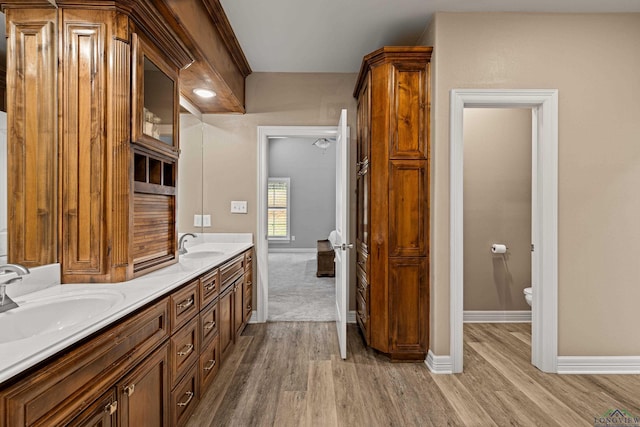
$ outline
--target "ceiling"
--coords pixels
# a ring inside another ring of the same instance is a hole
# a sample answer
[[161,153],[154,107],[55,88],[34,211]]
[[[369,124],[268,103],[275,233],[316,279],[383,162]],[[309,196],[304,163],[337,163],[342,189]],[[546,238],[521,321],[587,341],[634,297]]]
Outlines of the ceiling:
[[363,56],[385,45],[415,45],[435,11],[462,12],[569,12],[573,13],[640,12],[640,0],[403,0],[220,0],[240,44],[254,72],[358,72]]

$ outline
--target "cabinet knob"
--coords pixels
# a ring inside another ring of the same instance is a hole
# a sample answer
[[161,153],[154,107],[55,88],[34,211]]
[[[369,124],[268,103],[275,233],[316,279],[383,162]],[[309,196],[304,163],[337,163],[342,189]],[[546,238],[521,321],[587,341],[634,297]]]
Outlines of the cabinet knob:
[[194,345],[192,344],[187,344],[183,349],[176,354],[180,356],[185,356],[190,354],[193,350],[194,349]]
[[113,402],[105,406],[104,411],[109,415],[113,415],[117,410],[118,402],[116,401]]
[[194,393],[190,391],[187,391],[185,394],[187,397],[186,401],[177,403],[177,406],[182,407],[187,406],[190,402],[192,399],[194,395]]
[[130,396],[134,393],[135,389],[135,384],[132,384],[124,388],[124,394],[128,395],[126,396]]

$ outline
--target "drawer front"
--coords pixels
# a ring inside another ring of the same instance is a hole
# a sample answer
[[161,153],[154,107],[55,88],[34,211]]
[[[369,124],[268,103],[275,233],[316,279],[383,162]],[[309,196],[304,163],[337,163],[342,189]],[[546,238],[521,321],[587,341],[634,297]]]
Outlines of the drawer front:
[[172,333],[178,330],[181,326],[185,324],[199,312],[199,298],[198,294],[199,280],[196,279],[171,295],[171,329]]
[[174,389],[171,394],[170,404],[171,414],[171,426],[184,426],[200,400],[200,395],[198,385],[198,367],[195,363],[187,372],[185,376]]
[[238,276],[244,273],[244,261],[245,257],[244,254],[238,256],[225,264],[220,268],[220,272],[221,290],[223,290],[231,283],[236,280]]
[[106,331],[90,341],[65,353],[40,370],[23,379],[0,393],[0,407],[5,409],[4,420],[8,426],[37,425],[61,425],[80,414],[86,402],[90,402],[98,398],[133,366],[141,360],[169,335],[169,299],[165,298],[159,302]]
[[172,335],[170,342],[170,362],[171,372],[170,370],[171,385],[174,386],[186,372],[190,366],[194,364],[198,357],[200,347],[199,346],[198,318],[193,318],[187,325],[177,332]]
[[201,277],[200,282],[200,289],[199,293],[200,299],[200,308],[205,307],[218,297],[219,293],[219,287],[220,283],[219,278],[219,270],[215,269]]
[[206,347],[210,342],[218,333],[218,324],[219,320],[218,313],[218,302],[216,301],[201,312],[199,318],[200,342],[202,348]]
[[201,395],[205,392],[212,382],[217,374],[219,369],[220,360],[219,347],[219,337],[217,334],[203,350],[201,353],[199,362],[200,382],[200,391]]

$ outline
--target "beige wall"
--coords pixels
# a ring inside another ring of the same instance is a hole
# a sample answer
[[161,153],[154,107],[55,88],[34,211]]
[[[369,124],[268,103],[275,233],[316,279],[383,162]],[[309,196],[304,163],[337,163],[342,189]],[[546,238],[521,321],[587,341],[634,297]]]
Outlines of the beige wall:
[[178,165],[178,213],[177,211],[179,233],[194,232],[202,232],[202,227],[194,227],[194,215],[202,213],[202,167],[203,163],[202,154],[202,122],[192,114],[180,113],[180,155]]
[[[489,109],[467,108],[464,112],[464,268],[464,310],[530,310],[524,298],[523,289],[531,285],[531,151],[532,136],[531,132],[532,114],[531,109]],[[508,245],[508,253],[499,255],[492,254],[489,248],[494,242]]]
[[638,255],[640,251],[640,198],[637,193],[640,179],[640,80],[637,73],[640,68],[640,14],[470,14],[438,13],[435,17],[421,44],[435,44],[435,80],[433,129],[432,264],[432,322],[431,347],[436,355],[449,355],[449,91],[454,88],[558,88],[559,95],[559,355],[640,355],[637,327],[640,322],[640,296]]
[[[257,126],[337,126],[341,108],[348,108],[348,122],[351,133],[351,159],[355,159],[355,130],[356,102],[352,95],[357,74],[311,73],[253,73],[246,81],[246,115],[204,115],[204,181],[203,212],[212,215],[212,232],[252,232],[257,233]],[[242,215],[229,213],[230,200],[248,200],[248,214]],[[355,233],[355,170],[350,170],[352,210],[351,235]],[[353,303],[355,295],[355,272],[350,283],[350,301]],[[351,304],[351,310],[356,306]]]

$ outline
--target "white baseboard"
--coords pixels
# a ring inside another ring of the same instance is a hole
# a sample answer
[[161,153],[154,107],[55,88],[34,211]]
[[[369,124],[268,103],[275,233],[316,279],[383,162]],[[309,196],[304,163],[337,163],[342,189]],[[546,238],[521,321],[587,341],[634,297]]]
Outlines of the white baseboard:
[[557,361],[557,372],[560,374],[640,374],[640,356],[558,356]]
[[274,248],[270,247],[267,252],[274,253],[315,253],[317,252],[317,248]]
[[258,318],[257,311],[253,309],[252,314],[248,322],[249,323],[261,323],[257,320]]
[[425,363],[430,371],[435,374],[453,374],[453,366],[451,356],[437,356],[433,354],[431,350],[429,350]]
[[463,322],[466,323],[531,323],[532,315],[530,310],[524,310],[518,311],[514,310],[506,311],[481,311],[465,310],[463,314]]
[[354,310],[352,310],[347,313],[347,323],[350,323],[355,324],[356,322],[356,311]]

